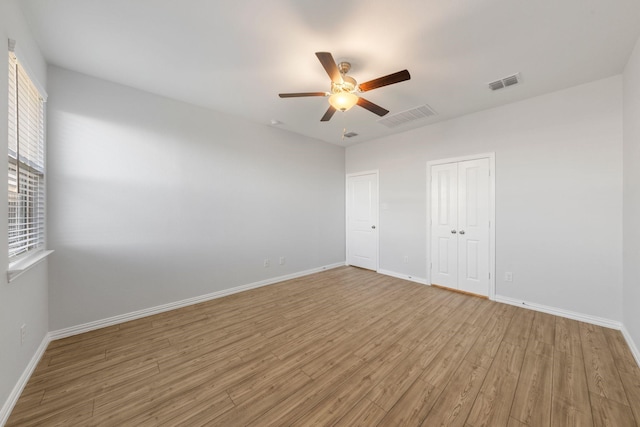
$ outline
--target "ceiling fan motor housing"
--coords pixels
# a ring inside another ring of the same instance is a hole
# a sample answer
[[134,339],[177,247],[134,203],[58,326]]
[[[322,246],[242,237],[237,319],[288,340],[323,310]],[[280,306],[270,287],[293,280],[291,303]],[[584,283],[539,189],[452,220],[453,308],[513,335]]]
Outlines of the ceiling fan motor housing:
[[332,82],[331,87],[331,94],[342,92],[355,92],[357,87],[357,81],[353,78],[349,76],[342,74],[343,84]]

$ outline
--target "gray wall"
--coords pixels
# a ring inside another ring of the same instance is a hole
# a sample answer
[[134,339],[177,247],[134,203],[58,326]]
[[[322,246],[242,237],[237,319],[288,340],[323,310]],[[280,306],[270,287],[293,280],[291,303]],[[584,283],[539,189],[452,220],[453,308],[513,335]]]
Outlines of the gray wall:
[[[22,374],[48,331],[47,261],[44,261],[8,284],[4,273],[0,281],[0,405],[4,405]],[[46,88],[46,65],[29,31],[16,0],[2,0],[0,4],[0,41],[4,47],[8,37],[16,40],[21,60],[29,69],[31,76]],[[7,159],[7,84],[0,84],[0,119],[0,123],[0,157]],[[8,60],[5,48],[0,56],[0,82],[8,82]],[[8,266],[8,250],[1,250],[0,255],[0,265]],[[27,336],[25,342],[21,345],[20,328],[22,324],[27,324]],[[7,242],[7,226],[0,226],[0,242]],[[7,208],[0,209],[0,224],[7,224]],[[0,188],[0,200],[7,200],[7,186],[3,184]],[[2,162],[2,176],[7,176],[7,162]]]
[[[496,152],[496,294],[502,296],[611,320],[622,321],[622,79],[618,76],[485,111],[347,148],[346,169],[348,173],[376,169],[380,170],[380,269],[426,279],[426,161],[487,152]],[[503,282],[504,271],[513,272],[513,283]],[[402,263],[405,255],[409,257],[409,263]]]
[[[49,242],[55,253],[49,258],[51,330],[56,330],[330,264],[344,262],[344,149],[274,128],[256,124],[55,67],[50,67],[48,116]],[[270,258],[271,267],[263,268],[263,259]],[[286,265],[278,265],[279,256],[286,256]]]
[[624,266],[624,324],[636,345],[640,347],[640,38],[624,72],[624,256],[623,260]]

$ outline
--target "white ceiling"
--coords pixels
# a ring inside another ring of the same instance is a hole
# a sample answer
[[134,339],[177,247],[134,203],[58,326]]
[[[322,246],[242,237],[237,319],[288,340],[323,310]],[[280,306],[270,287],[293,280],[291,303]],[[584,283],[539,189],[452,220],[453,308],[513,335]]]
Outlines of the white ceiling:
[[[22,0],[24,11],[48,63],[269,125],[273,118],[283,123],[278,127],[344,146],[621,73],[640,32],[640,0],[399,0],[391,1],[355,0],[54,0]],[[313,53],[329,50],[337,61],[348,60],[353,64],[350,74],[361,82],[408,68],[412,80],[366,92],[365,97],[395,114],[427,103],[439,115],[391,130],[377,122],[379,117],[357,106],[345,113],[336,113],[330,122],[319,122],[329,103],[322,97],[279,99],[279,92],[329,91],[329,78]],[[489,90],[486,83],[520,71],[523,84],[494,92]],[[342,142],[343,128],[360,136]]]

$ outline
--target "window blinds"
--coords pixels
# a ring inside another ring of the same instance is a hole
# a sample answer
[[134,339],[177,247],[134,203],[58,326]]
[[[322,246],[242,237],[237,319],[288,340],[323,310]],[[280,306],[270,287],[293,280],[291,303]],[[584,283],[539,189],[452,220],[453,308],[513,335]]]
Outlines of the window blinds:
[[8,248],[10,261],[23,254],[44,248],[45,230],[45,181],[44,124],[44,101],[38,90],[16,58],[14,52],[9,52],[8,159]]

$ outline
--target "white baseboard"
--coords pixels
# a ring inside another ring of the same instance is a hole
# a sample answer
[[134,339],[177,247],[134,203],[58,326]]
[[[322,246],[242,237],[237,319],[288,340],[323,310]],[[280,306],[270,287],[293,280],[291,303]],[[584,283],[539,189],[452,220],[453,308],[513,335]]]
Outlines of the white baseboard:
[[382,269],[381,269],[377,271],[377,273],[393,277],[410,281],[418,283],[427,285],[428,284],[426,279],[394,272]]
[[640,351],[637,346],[630,334],[624,325],[623,326],[621,330],[621,331],[639,367],[640,367]]
[[630,334],[622,322],[612,320],[570,311],[548,306],[522,301],[507,297],[496,295],[495,301],[546,313],[579,321],[618,330],[620,330],[630,349],[638,366],[640,367],[640,351]]
[[195,297],[154,307],[144,309],[95,321],[50,332],[50,336],[51,340],[59,339],[122,323],[133,320],[192,305],[218,298],[248,290],[273,284],[280,282],[305,276],[331,269],[344,266],[345,262],[341,262],[320,267],[260,281]]
[[8,419],[24,388],[43,355],[48,345],[51,341],[51,337],[48,332],[44,337],[38,348],[20,377],[4,404],[0,410],[0,426],[4,426]]
[[495,301],[546,313],[583,322],[618,330],[622,330],[623,326],[621,322],[580,313],[534,303],[524,301],[498,295],[495,296]]

